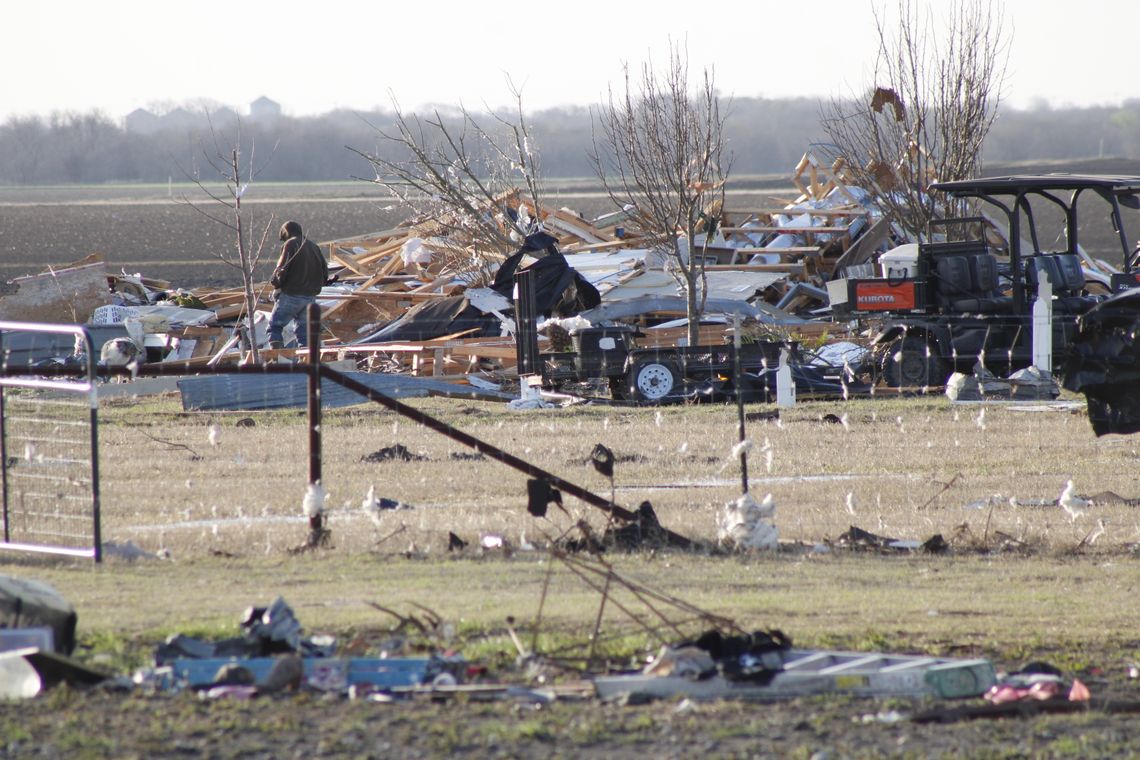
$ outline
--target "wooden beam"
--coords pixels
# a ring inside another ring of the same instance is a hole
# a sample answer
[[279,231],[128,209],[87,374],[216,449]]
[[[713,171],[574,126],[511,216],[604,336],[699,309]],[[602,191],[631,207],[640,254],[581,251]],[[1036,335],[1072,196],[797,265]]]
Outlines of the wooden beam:
[[777,226],[767,225],[765,226],[741,227],[720,227],[721,232],[726,234],[731,233],[796,233],[818,234],[829,233],[843,233],[848,231],[848,226]]
[[734,249],[739,256],[750,256],[760,254],[773,254],[795,256],[800,256],[812,253],[816,253],[820,250],[819,246],[791,246],[793,247],[779,248],[745,247]]
[[332,261],[341,265],[349,269],[356,274],[367,277],[372,275],[371,273],[362,268],[352,256],[348,254],[339,252],[335,246],[330,246],[330,252],[329,256]]
[[563,254],[571,254],[581,252],[588,252],[605,251],[626,248],[634,248],[639,247],[640,238],[628,238],[600,243],[591,243],[583,242],[570,244],[562,248]]
[[743,264],[715,265],[707,265],[703,268],[707,271],[735,271],[766,272],[796,274],[802,274],[805,268],[803,264],[799,263],[781,263],[779,264],[759,264],[755,265]]
[[765,215],[770,216],[774,215],[797,216],[805,213],[813,215],[828,216],[850,216],[855,217],[868,215],[867,209],[860,207],[843,206],[834,208],[812,208],[808,207],[790,208],[765,208],[750,210],[726,210],[721,213],[725,215]]

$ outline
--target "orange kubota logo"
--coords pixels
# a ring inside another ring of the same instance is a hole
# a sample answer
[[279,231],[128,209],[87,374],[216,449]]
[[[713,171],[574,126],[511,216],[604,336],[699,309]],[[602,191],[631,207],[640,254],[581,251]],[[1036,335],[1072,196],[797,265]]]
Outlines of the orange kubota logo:
[[913,281],[896,284],[865,282],[856,283],[856,308],[866,310],[885,310],[912,309],[916,308],[916,294]]

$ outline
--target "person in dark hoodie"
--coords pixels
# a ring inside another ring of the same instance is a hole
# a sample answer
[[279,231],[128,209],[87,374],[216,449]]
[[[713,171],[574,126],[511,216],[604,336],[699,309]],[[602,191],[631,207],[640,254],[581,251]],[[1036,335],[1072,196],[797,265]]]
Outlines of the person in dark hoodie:
[[274,307],[271,315],[269,331],[269,348],[284,348],[283,331],[290,322],[294,322],[298,346],[307,346],[307,314],[309,305],[315,302],[328,277],[328,265],[318,245],[304,236],[301,225],[295,221],[286,221],[280,229],[280,238],[283,242],[280,256],[269,283],[274,287]]

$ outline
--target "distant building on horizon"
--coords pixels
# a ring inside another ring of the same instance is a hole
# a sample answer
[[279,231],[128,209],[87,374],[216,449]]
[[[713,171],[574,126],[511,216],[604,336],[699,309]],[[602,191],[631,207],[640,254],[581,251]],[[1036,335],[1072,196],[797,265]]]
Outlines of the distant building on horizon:
[[272,121],[278,118],[282,115],[282,110],[280,104],[264,95],[249,104],[250,119],[254,121]]
[[234,109],[225,106],[214,109],[188,109],[180,106],[161,114],[157,114],[145,108],[137,108],[124,117],[124,129],[130,133],[148,135],[163,131],[177,130],[190,131],[209,128],[222,129],[232,128],[240,119],[239,114]]
[[160,125],[160,118],[149,110],[144,108],[136,108],[124,117],[124,127],[127,132],[139,134],[152,134],[158,130]]

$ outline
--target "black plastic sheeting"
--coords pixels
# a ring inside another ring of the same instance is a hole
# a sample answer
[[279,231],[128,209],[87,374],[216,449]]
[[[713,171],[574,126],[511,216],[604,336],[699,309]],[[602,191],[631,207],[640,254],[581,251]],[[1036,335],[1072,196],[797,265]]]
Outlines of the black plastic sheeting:
[[1064,388],[1086,395],[1089,420],[1097,437],[1109,434],[1129,434],[1140,432],[1140,289],[1133,289],[1113,296],[1094,307],[1079,319],[1078,330],[1064,368]]

